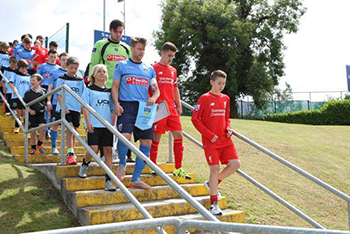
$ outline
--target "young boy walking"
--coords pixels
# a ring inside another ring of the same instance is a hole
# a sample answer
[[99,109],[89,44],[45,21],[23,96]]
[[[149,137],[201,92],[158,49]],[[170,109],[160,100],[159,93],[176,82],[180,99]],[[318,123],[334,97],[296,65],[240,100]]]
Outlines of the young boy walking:
[[162,47],[160,62],[153,65],[156,73],[156,78],[160,92],[160,96],[155,103],[166,102],[170,112],[169,116],[153,124],[153,138],[150,153],[150,159],[156,164],[158,149],[161,137],[166,131],[170,131],[174,138],[174,144],[173,149],[175,157],[175,168],[172,175],[188,179],[192,179],[182,166],[183,156],[183,143],[182,128],[180,118],[182,110],[180,98],[180,94],[177,81],[177,72],[175,68],[170,65],[171,64],[177,50],[176,46],[170,42],[165,42]]
[[[30,75],[29,75],[27,70],[28,66],[28,64],[25,60],[21,59],[20,59],[17,64],[18,70],[14,75],[12,75],[9,81],[9,85],[13,92],[12,99],[12,109],[16,109],[17,115],[17,117],[23,120],[24,118],[25,108],[19,98],[19,97],[23,98],[25,93],[30,87]],[[16,120],[15,123],[14,133],[19,133],[20,129],[18,124]]]
[[[223,180],[237,171],[240,166],[240,161],[236,150],[231,138],[232,132],[229,116],[230,116],[230,98],[226,95],[221,93],[225,87],[227,74],[220,70],[215,70],[211,75],[210,83],[212,87],[210,91],[202,95],[195,106],[195,109],[192,116],[192,122],[198,131],[201,133],[203,146],[207,162],[210,168],[210,172],[209,181],[204,182],[206,186],[210,191],[210,199],[211,203],[210,212],[215,215],[223,215],[218,203],[219,199],[218,186]],[[228,166],[226,166],[221,172],[220,169],[219,162]]]
[[[76,74],[78,70],[79,64],[79,60],[75,57],[69,57],[67,61],[67,73],[57,79],[57,88],[65,84],[69,86],[77,95],[81,97],[85,90],[85,86],[83,78],[77,76]],[[77,129],[80,125],[80,120],[81,104],[67,92],[66,95],[66,103],[65,101],[66,109],[66,119],[73,128]],[[66,131],[66,143],[67,147],[66,164],[71,165],[76,165],[77,163],[74,150],[74,141],[75,139],[70,131]],[[57,110],[60,111],[62,103],[61,91],[57,93],[57,97],[58,103]]]
[[[34,128],[45,124],[46,123],[44,111],[45,112],[46,99],[41,101],[34,104],[29,107],[29,128]],[[28,90],[26,92],[23,100],[28,103],[46,94],[46,90],[40,86],[44,78],[39,74],[35,74],[31,76],[31,85],[32,87]],[[43,145],[43,141],[45,133],[45,129],[41,129],[39,132],[39,139],[36,145],[36,140],[37,132],[35,131],[31,133],[31,149],[30,154],[35,155],[37,148],[41,154],[45,153]]]

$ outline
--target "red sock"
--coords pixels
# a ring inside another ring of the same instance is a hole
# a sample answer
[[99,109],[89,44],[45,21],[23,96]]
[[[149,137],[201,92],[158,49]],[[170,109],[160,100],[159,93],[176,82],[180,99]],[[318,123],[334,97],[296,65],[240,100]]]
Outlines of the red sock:
[[223,181],[219,179],[218,179],[218,185]]
[[159,143],[160,142],[152,141],[152,143],[150,151],[150,157],[151,161],[155,163],[156,164],[157,164],[156,160],[157,160],[158,149]]
[[183,140],[181,139],[176,139],[175,138],[173,147],[175,159],[175,168],[177,169],[182,167],[183,153]]
[[211,204],[215,203],[213,202],[218,202],[218,195],[214,195],[213,197],[211,194],[210,199]]

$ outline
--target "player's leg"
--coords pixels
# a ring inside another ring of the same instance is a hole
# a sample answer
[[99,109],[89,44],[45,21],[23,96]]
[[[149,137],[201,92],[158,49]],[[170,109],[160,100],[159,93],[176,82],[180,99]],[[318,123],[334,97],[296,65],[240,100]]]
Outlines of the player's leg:
[[[39,138],[37,144],[38,149],[41,154],[44,154],[45,152],[43,145],[43,143],[45,135],[45,129],[40,129],[39,132]],[[45,123],[40,123],[39,126],[43,126],[44,124]],[[45,120],[43,117],[41,122],[45,121]]]
[[153,138],[150,151],[150,159],[151,159],[153,163],[157,164],[157,161],[158,149],[162,134],[156,133],[154,133],[153,136]]
[[[117,172],[117,177],[121,180],[123,180],[125,176],[126,166],[126,155],[128,150],[127,146],[123,144],[121,140],[119,138],[117,145],[118,150],[119,164]],[[130,141],[131,139],[131,133],[125,133],[127,132],[121,134]]]
[[241,164],[238,156],[237,151],[234,145],[229,145],[231,146],[224,147],[221,151],[220,160],[222,164],[226,164],[227,166],[221,171],[219,175],[218,182],[220,184],[222,180],[223,180],[231,175],[236,172],[239,168]]
[[[57,145],[58,131],[59,125],[55,125],[51,127],[51,142],[52,154],[54,155],[58,155],[59,153],[58,148],[57,150]],[[56,112],[56,105],[53,105],[51,112],[51,122],[52,122],[56,121],[60,119],[60,113]]]
[[30,133],[31,135],[31,140],[30,138],[31,144],[31,149],[30,154],[33,155],[35,154],[37,146],[36,148],[36,141],[37,131],[32,132]]
[[[145,165],[145,163],[141,158],[137,157],[135,161],[135,167],[132,178],[130,186],[131,188],[150,189],[151,187],[140,179],[142,170],[144,169]],[[140,151],[147,157],[149,157],[152,141],[151,139],[140,139]],[[151,131],[149,131],[152,137],[149,138],[151,138],[153,137],[153,133],[152,129],[148,129]],[[146,131],[139,131],[141,132],[145,132],[149,130],[144,130]]]

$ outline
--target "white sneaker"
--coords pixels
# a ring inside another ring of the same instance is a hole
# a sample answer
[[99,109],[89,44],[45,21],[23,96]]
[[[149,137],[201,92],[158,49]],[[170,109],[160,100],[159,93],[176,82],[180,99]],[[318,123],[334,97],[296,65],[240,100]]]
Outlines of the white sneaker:
[[53,148],[52,149],[52,154],[56,156],[59,155],[59,152],[57,148],[55,147]]
[[120,163],[119,164],[117,171],[117,177],[121,180],[119,181],[123,181],[125,177],[126,167],[127,166]]
[[219,206],[218,202],[213,202],[215,203],[211,204],[209,211],[214,215],[222,216],[220,215],[222,215],[222,211]]
[[88,165],[83,165],[83,163],[82,163],[80,168],[79,175],[80,178],[85,178],[87,177]]
[[119,162],[119,158],[117,150],[115,150],[114,152],[113,150],[112,157],[112,163],[118,163]]
[[[206,189],[210,192],[210,190],[209,181],[205,181],[204,186],[205,184]],[[221,200],[222,198],[222,197],[219,191],[217,191],[218,200]]]
[[105,184],[105,190],[108,191],[116,191],[116,187],[113,185],[111,181],[106,181]]
[[5,116],[10,116],[11,114],[12,113],[9,112],[5,113]]

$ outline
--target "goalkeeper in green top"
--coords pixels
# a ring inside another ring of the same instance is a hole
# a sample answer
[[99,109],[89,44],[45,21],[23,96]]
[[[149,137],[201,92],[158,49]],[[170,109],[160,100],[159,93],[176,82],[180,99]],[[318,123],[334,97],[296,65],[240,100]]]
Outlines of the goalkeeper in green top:
[[[89,65],[89,73],[90,77],[94,66],[98,64],[105,64],[107,68],[108,77],[106,84],[105,83],[106,88],[111,88],[113,83],[114,71],[116,64],[120,61],[128,59],[131,57],[131,51],[129,45],[121,41],[122,34],[125,26],[123,22],[115,19],[116,20],[111,21],[109,29],[110,31],[110,37],[107,39],[100,40],[96,42],[93,48],[91,57],[91,61]],[[127,157],[128,157],[127,162],[134,162],[131,156],[131,152],[132,151],[128,150]],[[104,155],[102,147],[100,149],[101,153],[101,157]],[[113,116],[113,124],[116,118]]]
[[100,40],[96,42],[93,48],[91,57],[91,61],[90,65],[89,74],[91,74],[94,66],[98,64],[105,64],[107,68],[108,74],[108,79],[106,85],[107,88],[111,88],[114,75],[114,71],[116,64],[120,61],[125,60],[131,57],[130,47],[125,43],[120,40],[122,36],[124,28],[124,23],[119,20],[113,20],[110,24],[110,37],[107,39]]

